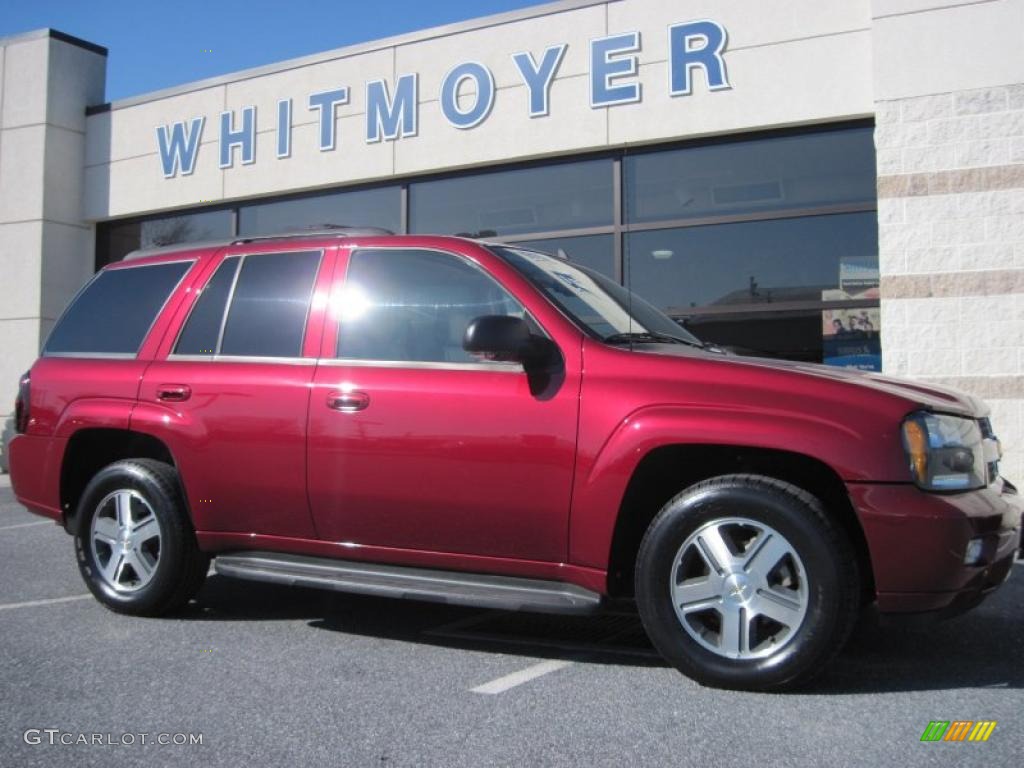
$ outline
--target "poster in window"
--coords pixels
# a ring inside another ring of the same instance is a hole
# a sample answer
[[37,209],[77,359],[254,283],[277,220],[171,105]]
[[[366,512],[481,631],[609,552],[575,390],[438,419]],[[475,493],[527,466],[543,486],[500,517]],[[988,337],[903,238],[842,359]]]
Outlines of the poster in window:
[[[871,371],[881,371],[880,320],[880,311],[877,306],[822,310],[823,362],[828,365]],[[876,302],[879,298],[879,273],[876,258],[845,258],[840,261],[839,288],[822,290],[822,300],[826,302],[839,301],[855,301]]]

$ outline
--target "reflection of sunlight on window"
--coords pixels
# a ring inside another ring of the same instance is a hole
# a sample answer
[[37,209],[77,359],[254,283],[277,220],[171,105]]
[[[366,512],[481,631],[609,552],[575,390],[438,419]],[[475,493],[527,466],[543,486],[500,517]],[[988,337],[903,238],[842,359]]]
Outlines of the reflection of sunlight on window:
[[330,302],[330,311],[332,319],[336,321],[350,322],[357,321],[366,315],[373,305],[370,299],[360,286],[353,284],[348,284],[332,295]]

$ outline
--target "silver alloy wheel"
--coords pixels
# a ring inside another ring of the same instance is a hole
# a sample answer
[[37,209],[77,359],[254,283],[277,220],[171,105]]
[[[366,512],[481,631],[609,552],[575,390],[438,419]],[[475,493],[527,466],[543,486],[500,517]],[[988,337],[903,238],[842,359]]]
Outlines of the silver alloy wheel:
[[160,526],[153,509],[143,496],[135,490],[121,489],[106,495],[98,505],[91,524],[90,535],[92,553],[99,575],[106,584],[119,592],[134,592],[146,586],[152,579],[159,561],[161,538]]
[[721,656],[732,659],[753,659],[771,655],[795,637],[807,612],[809,591],[805,568],[798,554],[786,538],[768,525],[746,518],[725,518],[709,522],[689,536],[677,552],[671,572],[671,596],[677,616],[686,632],[703,647]]

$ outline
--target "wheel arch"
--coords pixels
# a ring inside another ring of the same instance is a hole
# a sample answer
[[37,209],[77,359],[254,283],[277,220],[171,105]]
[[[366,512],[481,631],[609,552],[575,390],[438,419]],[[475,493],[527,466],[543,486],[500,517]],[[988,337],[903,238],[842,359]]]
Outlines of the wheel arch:
[[862,599],[866,602],[874,599],[875,589],[868,545],[861,525],[840,475],[824,461],[799,452],[737,445],[672,444],[652,449],[640,460],[628,482],[616,518],[610,545],[607,574],[609,595],[613,597],[629,597],[633,595],[636,557],[643,536],[658,511],[678,492],[703,480],[726,474],[748,474],[763,475],[797,486],[818,498],[846,535],[858,559],[862,581]]
[[60,478],[60,502],[66,530],[70,530],[81,496],[89,482],[102,468],[118,460],[147,458],[160,461],[176,468],[177,464],[171,451],[165,443],[152,435],[126,429],[99,427],[81,428],[71,435],[65,448],[61,463]]

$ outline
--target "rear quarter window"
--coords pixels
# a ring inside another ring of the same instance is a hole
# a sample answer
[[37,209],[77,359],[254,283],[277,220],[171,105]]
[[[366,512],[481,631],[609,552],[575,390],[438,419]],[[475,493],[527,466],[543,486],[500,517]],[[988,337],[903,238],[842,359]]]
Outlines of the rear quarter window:
[[44,356],[103,354],[136,355],[147,334],[167,300],[194,262],[180,261],[104,270],[94,277],[72,302],[51,332],[43,351]]

